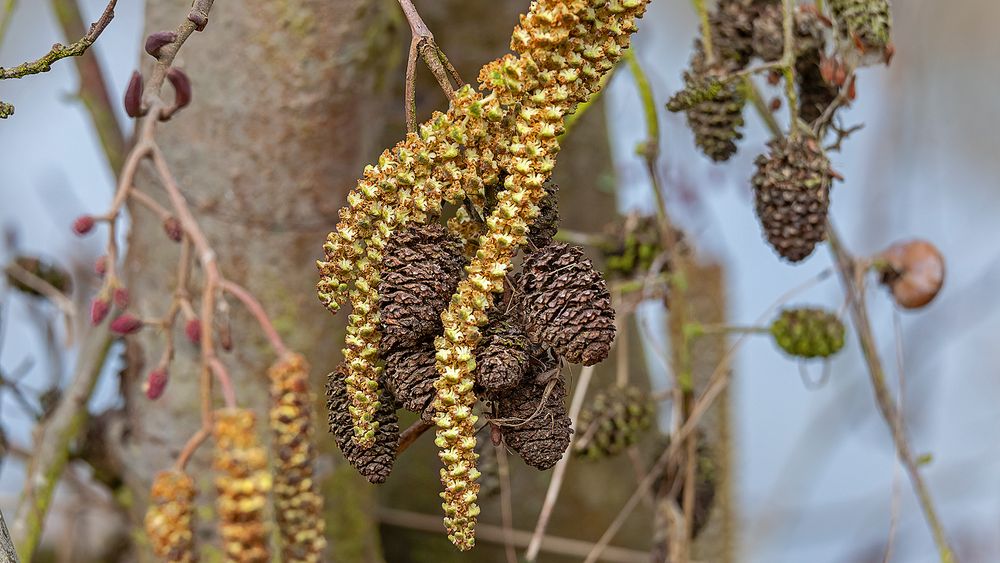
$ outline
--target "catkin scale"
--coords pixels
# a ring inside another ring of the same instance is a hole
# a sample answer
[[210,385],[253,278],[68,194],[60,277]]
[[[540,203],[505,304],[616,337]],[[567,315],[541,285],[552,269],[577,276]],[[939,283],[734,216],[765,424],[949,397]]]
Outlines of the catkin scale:
[[267,452],[258,444],[253,411],[232,408],[215,411],[213,435],[215,442],[213,465],[217,495],[216,504],[225,561],[236,563],[265,563],[269,561],[269,531],[264,516],[268,494],[272,487],[272,477],[267,465]]
[[164,561],[172,563],[191,563],[198,560],[194,548],[193,517],[193,501],[196,493],[193,479],[184,472],[176,470],[159,472],[155,477],[151,488],[150,501],[144,521],[146,532],[154,554]]

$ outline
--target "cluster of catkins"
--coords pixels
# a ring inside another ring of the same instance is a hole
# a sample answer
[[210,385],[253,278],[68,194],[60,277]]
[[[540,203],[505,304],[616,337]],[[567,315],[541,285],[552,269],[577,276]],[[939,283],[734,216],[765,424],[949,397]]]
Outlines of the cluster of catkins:
[[[269,547],[271,534],[266,515],[269,495],[273,493],[274,509],[282,561],[298,563],[322,562],[326,541],[324,536],[323,503],[314,474],[316,454],[312,437],[312,401],[308,386],[308,367],[302,355],[288,353],[270,368],[271,398],[269,421],[272,436],[270,457],[267,449],[259,444],[253,411],[239,408],[224,408],[213,413],[212,435],[215,446],[212,459],[220,535],[225,561],[246,563],[270,561]],[[191,562],[197,560],[194,542],[193,519],[196,490],[193,478],[179,468],[159,473],[152,484],[150,505],[145,518],[145,528],[154,553],[166,562]]]
[[[756,159],[757,170],[752,180],[756,211],[767,241],[781,257],[791,262],[803,261],[825,237],[830,191],[834,174],[820,143],[821,123],[830,121],[826,113],[844,89],[853,90],[853,82],[845,82],[845,68],[890,59],[893,49],[890,40],[891,19],[887,0],[836,0],[829,2],[833,21],[820,14],[816,6],[797,6],[791,19],[794,44],[789,50],[795,61],[793,73],[798,102],[797,114],[802,123],[792,124],[790,135],[770,142],[769,153]],[[779,0],[721,0],[709,20],[710,41],[698,40],[689,70],[685,74],[685,88],[669,101],[668,110],[685,112],[698,147],[714,161],[726,161],[735,154],[743,126],[748,84],[741,79],[739,72],[747,70],[755,59],[767,63],[780,63],[785,55],[783,3]],[[712,53],[705,53],[706,45],[711,45]]]
[[[448,225],[470,254],[463,275],[433,317],[434,338],[434,379],[430,402],[422,406],[437,428],[435,442],[440,449],[443,506],[449,538],[460,549],[472,548],[477,514],[476,423],[478,352],[497,295],[508,289],[514,257],[528,243],[547,191],[544,186],[554,167],[564,118],[601,87],[601,80],[618,62],[649,0],[536,0],[512,33],[511,53],[484,66],[479,75],[479,88],[464,86],[457,91],[447,113],[437,113],[367,167],[340,214],[340,221],[325,243],[318,287],[319,298],[333,313],[349,301],[351,306],[344,351],[345,363],[329,384],[332,429],[339,437],[349,417],[351,428],[349,449],[370,451],[374,464],[387,462],[379,453],[394,423],[388,412],[394,405],[385,380],[393,355],[408,356],[383,344],[383,334],[392,345],[381,288],[388,275],[386,259],[390,244],[411,226],[434,224],[446,202],[466,206]],[[534,268],[525,270],[519,283],[527,288],[559,277],[553,268],[562,261],[579,262],[576,250],[557,246],[534,253]],[[530,332],[534,321],[545,339],[561,327],[532,320],[532,312],[545,304],[542,297],[523,302],[525,330]],[[572,345],[564,357],[570,361],[593,361],[593,349]],[[512,404],[527,400],[517,385],[508,392],[509,398],[490,400],[491,404]],[[552,357],[539,357],[529,348],[530,369],[552,364]],[[545,381],[546,402],[560,397],[559,384]],[[488,195],[486,186],[497,186],[496,192]],[[579,299],[575,291],[565,297]]]

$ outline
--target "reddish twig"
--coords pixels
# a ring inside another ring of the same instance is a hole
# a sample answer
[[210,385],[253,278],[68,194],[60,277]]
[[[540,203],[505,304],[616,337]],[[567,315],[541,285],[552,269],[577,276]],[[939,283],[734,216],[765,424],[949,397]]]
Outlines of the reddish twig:
[[404,452],[408,448],[422,435],[428,430],[434,426],[434,424],[420,419],[415,422],[400,435],[399,443],[397,447],[397,456]]
[[417,11],[411,0],[398,0],[401,8],[409,24],[412,37],[407,60],[404,101],[405,105],[407,131],[413,133],[416,129],[415,84],[416,60],[419,55],[430,70],[444,93],[451,101],[454,97],[454,88],[465,83],[458,72],[435,41],[432,33]]

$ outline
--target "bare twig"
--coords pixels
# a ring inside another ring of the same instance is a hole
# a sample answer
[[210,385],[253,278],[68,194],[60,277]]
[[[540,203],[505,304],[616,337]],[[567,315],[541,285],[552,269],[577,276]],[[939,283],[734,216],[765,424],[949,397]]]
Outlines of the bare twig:
[[414,132],[416,128],[415,87],[416,61],[418,54],[430,70],[444,93],[451,101],[454,97],[454,88],[465,83],[458,72],[435,41],[433,35],[413,4],[412,0],[397,0],[409,24],[412,36],[407,61],[404,98],[407,128],[407,132]]
[[855,328],[872,384],[877,405],[890,430],[898,457],[909,477],[937,546],[939,558],[944,563],[953,563],[957,560],[938,515],[930,491],[923,478],[909,444],[904,425],[887,384],[884,370],[877,349],[867,310],[864,293],[857,280],[857,263],[842,244],[838,235],[832,225],[828,225],[827,236],[841,279],[850,301],[850,308]]
[[83,55],[98,38],[114,17],[114,10],[117,0],[110,0],[100,18],[91,25],[89,31],[80,39],[68,46],[56,43],[45,55],[34,61],[26,62],[11,68],[0,68],[0,80],[5,79],[20,78],[30,75],[49,71],[54,62],[67,57]]
[[[538,519],[525,556],[526,561],[535,561],[539,553],[548,523],[558,498],[570,458],[571,443],[555,466]],[[594,366],[587,366],[582,369],[570,406],[569,415],[571,421],[576,422],[583,404],[594,370]]]
[[713,36],[708,12],[705,4],[705,0],[691,0],[699,18],[701,29],[701,41],[707,65],[712,66],[715,61],[715,56],[713,46]]
[[[114,97],[109,94],[103,70],[97,57],[74,57],[80,79],[79,96],[90,116],[104,152],[112,171],[117,174],[122,166],[126,149],[126,141],[121,124],[116,115],[112,101]],[[84,34],[84,24],[77,0],[52,0],[51,3],[66,37],[76,37]]]
[[77,314],[76,306],[66,295],[47,281],[27,270],[14,260],[5,267],[5,273],[19,282],[31,289],[37,292],[53,303],[68,320],[75,319]]
[[397,447],[397,456],[407,449],[422,435],[429,429],[434,427],[433,423],[420,419],[415,422],[400,435],[399,443]]
[[[440,517],[402,510],[379,507],[377,515],[382,524],[439,534],[441,527]],[[546,535],[541,545],[541,551],[577,559],[584,557],[594,547],[589,542]],[[606,547],[601,560],[611,563],[648,563],[648,553],[619,547]],[[502,527],[480,522],[477,526],[477,541],[501,544],[505,541],[505,533]],[[511,534],[514,544],[521,548],[527,547],[532,538],[532,533],[521,530],[513,530]]]

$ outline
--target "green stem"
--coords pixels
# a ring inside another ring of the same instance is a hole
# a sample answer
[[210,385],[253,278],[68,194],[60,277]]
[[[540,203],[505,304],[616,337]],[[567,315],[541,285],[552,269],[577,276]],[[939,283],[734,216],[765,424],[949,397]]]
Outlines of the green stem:
[[827,238],[848,298],[854,325],[870,377],[878,407],[890,430],[898,458],[906,470],[936,544],[941,563],[956,563],[957,559],[949,543],[929,490],[920,472],[919,467],[908,441],[903,420],[886,382],[886,375],[878,352],[865,301],[865,293],[858,280],[857,261],[843,246],[831,223],[827,229]]
[[783,0],[783,23],[784,45],[783,66],[782,70],[785,82],[785,93],[788,104],[790,119],[790,134],[795,135],[798,131],[799,126],[798,109],[798,97],[795,88],[795,70],[794,23],[795,0]]
[[706,64],[711,67],[715,61],[715,56],[713,48],[713,43],[711,25],[707,9],[704,0],[692,0],[693,5],[698,15],[701,28],[701,40],[706,60]]
[[6,0],[4,4],[4,11],[2,15],[0,15],[0,44],[2,44],[7,29],[12,19],[14,10],[18,0]]
[[783,132],[778,122],[763,99],[762,95],[756,85],[751,78],[748,76],[744,78],[744,85],[748,97],[759,115],[772,134],[774,138],[779,138],[783,136]]

